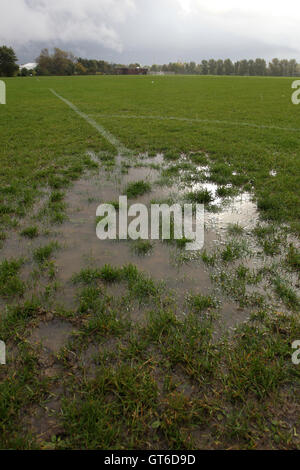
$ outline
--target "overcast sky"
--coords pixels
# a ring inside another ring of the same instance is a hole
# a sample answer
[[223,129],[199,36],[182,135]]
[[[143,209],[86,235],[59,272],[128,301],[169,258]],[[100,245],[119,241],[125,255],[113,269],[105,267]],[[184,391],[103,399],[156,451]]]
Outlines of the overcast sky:
[[52,47],[56,46],[72,51],[75,55],[123,63],[136,62],[143,64],[162,63],[172,61],[199,61],[209,58],[228,58],[235,59],[263,57],[269,59],[274,57],[285,58],[296,58],[300,63],[300,0],[139,0],[1,0],[0,27],[0,43],[13,46],[17,53],[20,62],[30,62],[34,60],[42,47]]

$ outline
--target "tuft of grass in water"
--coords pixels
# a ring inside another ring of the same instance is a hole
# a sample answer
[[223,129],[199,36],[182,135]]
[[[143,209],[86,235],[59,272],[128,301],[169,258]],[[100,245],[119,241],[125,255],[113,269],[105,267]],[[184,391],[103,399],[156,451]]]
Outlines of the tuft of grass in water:
[[118,268],[115,268],[110,265],[106,264],[100,271],[101,280],[105,282],[110,283],[118,282],[122,280],[122,269]]
[[172,150],[169,150],[164,153],[164,159],[168,161],[175,161],[179,159],[180,157],[180,155]]
[[256,237],[260,239],[263,239],[274,235],[275,231],[275,227],[272,225],[268,225],[264,226],[260,225],[258,225],[254,228],[253,232]]
[[135,241],[132,247],[133,251],[139,256],[145,256],[150,253],[153,249],[154,245],[148,240],[140,240],[142,239]]
[[201,313],[204,311],[217,308],[217,301],[210,295],[194,294],[190,294],[187,298],[187,303],[188,305],[194,313]]
[[126,189],[126,193],[127,197],[133,199],[139,196],[141,196],[147,193],[151,192],[151,184],[148,182],[142,181],[139,181],[135,182],[129,183]]
[[54,191],[50,194],[50,198],[49,199],[50,203],[55,203],[62,202],[65,196],[65,193],[60,191],[56,191],[58,190]]
[[294,270],[299,273],[300,273],[300,251],[292,244],[290,244],[288,252],[286,259],[287,264]]
[[42,246],[34,250],[33,255],[33,257],[36,262],[41,265],[50,259],[55,251],[59,249],[59,244],[56,242],[50,242],[50,243],[44,246]]
[[31,226],[33,227],[28,227],[24,229],[21,233],[21,237],[22,236],[26,238],[33,239],[38,237],[39,236],[39,232],[37,227],[35,226]]
[[300,308],[300,300],[295,291],[289,286],[288,286],[286,282],[279,277],[278,277],[273,280],[275,293],[276,293],[278,297],[282,300],[285,305],[293,310],[298,311]]
[[21,267],[25,262],[21,259],[13,259],[9,260],[4,260],[0,265],[0,296],[5,298],[14,296],[18,295],[22,296],[25,291],[25,285],[23,281],[19,278],[18,274]]
[[201,258],[203,262],[207,265],[212,267],[215,266],[217,259],[217,255],[216,253],[210,254],[205,250],[204,250],[201,255]]
[[81,314],[88,314],[97,312],[99,313],[104,311],[105,307],[105,302],[103,296],[103,292],[101,288],[91,285],[93,286],[85,286],[82,290],[78,295],[79,306],[78,311]]
[[209,163],[208,162],[207,158],[205,154],[200,152],[201,153],[194,153],[189,155],[190,160],[195,164],[203,166],[205,166]]
[[176,244],[176,246],[180,249],[185,249],[187,243],[190,243],[194,240],[187,239],[186,237],[181,238],[183,239],[176,239],[174,240]]
[[281,253],[281,239],[278,237],[273,237],[275,238],[268,239],[263,241],[262,245],[263,247],[264,253],[269,256],[273,256],[277,255]]
[[237,192],[235,188],[225,186],[222,186],[218,187],[216,192],[217,196],[224,198],[231,197],[237,194]]
[[95,282],[101,279],[101,273],[100,269],[96,268],[95,269],[91,268],[86,268],[88,269],[83,269],[77,274],[73,275],[72,280],[73,284],[85,284],[87,285]]
[[236,223],[237,224],[228,224],[227,229],[227,233],[232,236],[238,236],[243,235],[244,231],[244,229],[240,224]]
[[186,195],[186,199],[188,202],[202,204],[208,204],[212,202],[214,198],[213,197],[212,193],[206,189],[202,189],[204,190],[200,190],[193,192],[191,192]]
[[247,249],[245,243],[240,243],[237,241],[233,241],[228,243],[227,243],[225,248],[221,253],[221,259],[225,262],[232,262],[240,258],[247,253]]

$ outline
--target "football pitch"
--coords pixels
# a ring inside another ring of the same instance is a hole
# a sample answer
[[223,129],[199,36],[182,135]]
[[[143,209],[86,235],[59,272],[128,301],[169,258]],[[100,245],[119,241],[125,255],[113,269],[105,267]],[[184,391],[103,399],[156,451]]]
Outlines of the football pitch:
[[[7,104],[0,107],[0,340],[6,344],[6,365],[0,367],[0,448],[7,449],[300,449],[299,367],[293,359],[293,344],[300,339],[300,239],[300,107],[291,102],[293,78],[189,76],[75,76],[71,77],[34,77],[5,79]],[[98,204],[111,204],[118,214],[122,194],[133,204],[205,204],[204,247],[191,253],[186,250],[187,238],[166,240],[99,240],[96,235]]]

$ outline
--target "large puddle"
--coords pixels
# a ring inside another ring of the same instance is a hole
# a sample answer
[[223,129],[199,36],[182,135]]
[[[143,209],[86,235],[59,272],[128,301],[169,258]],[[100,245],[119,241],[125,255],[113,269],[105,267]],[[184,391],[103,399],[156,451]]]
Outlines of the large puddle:
[[[154,242],[153,249],[145,256],[139,256],[133,251],[133,241],[100,241],[96,235],[96,210],[99,204],[118,200],[119,196],[123,194],[128,183],[138,181],[148,181],[152,186],[152,191],[131,201],[150,205],[153,200],[157,201],[164,200],[170,196],[183,194],[185,190],[176,183],[169,185],[157,184],[161,176],[158,168],[164,165],[163,155],[150,158],[144,155],[134,161],[118,159],[114,171],[106,171],[102,168],[95,174],[89,174],[76,182],[66,196],[68,220],[61,226],[52,227],[52,234],[62,247],[55,255],[55,261],[58,271],[58,277],[61,287],[55,294],[55,302],[68,308],[76,306],[76,293],[70,278],[84,267],[101,267],[107,264],[120,267],[129,263],[133,264],[157,281],[163,281],[177,303],[178,314],[184,314],[186,295],[191,292],[205,294],[212,293],[222,299],[220,310],[223,325],[233,326],[238,322],[247,320],[249,310],[241,309],[237,303],[221,294],[212,283],[210,273],[198,252],[189,258],[185,257],[184,262],[179,262],[186,252],[167,243],[159,241]],[[215,197],[215,204],[219,206],[219,211],[205,213],[205,249],[209,250],[218,244],[229,223],[238,223],[246,228],[254,226],[258,219],[257,209],[248,193],[231,198],[224,206],[221,200]],[[32,242],[26,241],[15,234],[6,243],[1,253],[2,258],[21,256],[28,257],[34,247],[41,245],[41,238]],[[193,185],[188,190],[207,189],[216,197],[217,186],[206,182]],[[27,276],[34,265],[28,261],[24,271]],[[31,294],[39,283],[32,283]],[[99,161],[96,155],[89,153],[93,159]],[[45,244],[49,240],[44,236]],[[112,293],[116,296],[118,290]]]

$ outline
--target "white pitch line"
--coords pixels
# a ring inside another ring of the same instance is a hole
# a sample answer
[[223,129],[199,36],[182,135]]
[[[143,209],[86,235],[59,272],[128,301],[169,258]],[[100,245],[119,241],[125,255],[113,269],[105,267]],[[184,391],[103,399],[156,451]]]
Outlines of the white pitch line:
[[49,89],[53,94],[67,105],[81,117],[85,120],[101,134],[111,145],[115,147],[120,155],[127,155],[131,153],[115,136],[108,131],[101,125],[96,122],[96,121],[86,114],[81,111],[72,103],[57,93],[53,89]]
[[124,115],[112,114],[108,115],[98,114],[96,115],[103,119],[108,118],[140,119],[148,120],[171,120],[184,122],[199,123],[226,124],[225,125],[243,126],[261,129],[266,129],[286,131],[296,132],[300,132],[300,128],[281,127],[272,125],[261,125],[253,123],[233,121],[219,120],[206,119],[194,118],[189,118],[168,116],[138,115]]

